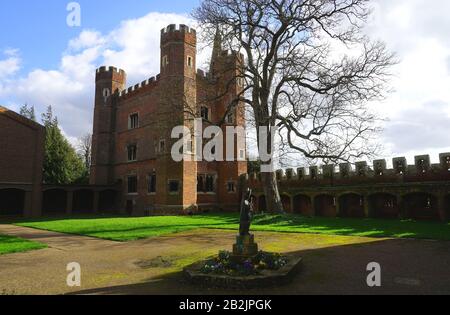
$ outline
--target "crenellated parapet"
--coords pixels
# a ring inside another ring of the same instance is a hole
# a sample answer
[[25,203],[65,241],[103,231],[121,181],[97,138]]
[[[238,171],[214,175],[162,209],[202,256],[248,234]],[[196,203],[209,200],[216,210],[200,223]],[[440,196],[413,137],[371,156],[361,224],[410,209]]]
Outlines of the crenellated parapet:
[[126,73],[124,70],[116,68],[117,67],[110,67],[102,66],[96,70],[96,82],[104,80],[110,80],[120,82],[126,82]]
[[145,80],[140,83],[123,90],[119,93],[119,98],[121,99],[125,99],[138,93],[143,91],[147,91],[157,86],[160,80],[160,75],[157,75],[157,76],[149,78],[150,79]]
[[237,51],[231,50],[222,50],[220,54],[220,56],[225,58],[241,60],[241,61],[244,60],[244,55],[241,53]]
[[[414,164],[410,165],[405,157],[397,157],[392,159],[392,168],[388,169],[386,159],[373,160],[373,166],[369,166],[367,162],[363,161],[352,164],[348,163],[342,163],[338,165],[309,166],[308,168],[302,167],[295,169],[280,170],[276,171],[276,177],[279,182],[292,181],[308,182],[321,181],[330,181],[336,184],[351,184],[352,182],[377,181],[387,182],[391,181],[396,182],[400,180],[413,181],[429,181],[450,180],[450,153],[443,153],[439,155],[440,163],[432,164],[429,155],[422,155],[414,157]],[[249,178],[253,181],[258,182],[260,177],[255,174],[251,174]]]
[[161,45],[164,45],[170,42],[177,42],[177,41],[189,43],[196,46],[197,39],[196,30],[187,26],[183,24],[178,25],[172,24],[161,30]]

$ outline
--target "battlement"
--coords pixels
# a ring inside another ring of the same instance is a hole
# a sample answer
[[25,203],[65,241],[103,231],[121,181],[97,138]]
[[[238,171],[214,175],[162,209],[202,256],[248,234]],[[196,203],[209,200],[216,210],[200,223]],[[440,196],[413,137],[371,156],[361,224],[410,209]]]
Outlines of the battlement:
[[223,50],[220,52],[220,56],[223,58],[226,58],[232,60],[236,60],[243,61],[244,59],[244,55],[241,53],[237,51],[231,50]]
[[124,90],[119,93],[119,98],[123,98],[128,97],[137,93],[141,91],[145,88],[149,89],[155,86],[156,86],[160,79],[160,75],[158,74],[157,76],[149,78],[148,80],[145,80],[140,83],[130,87]]
[[196,34],[196,30],[187,26],[183,24],[178,25],[176,24],[171,24],[161,30],[161,34],[166,34],[174,32],[180,32],[187,33]]
[[96,70],[96,74],[105,73],[112,73],[125,74],[125,71],[112,66],[108,67],[104,66],[102,66]]
[[[404,178],[412,181],[429,180],[450,180],[450,153],[443,153],[439,155],[440,163],[434,164],[430,164],[430,155],[422,155],[414,157],[414,164],[408,164],[406,157],[397,157],[392,159],[393,168],[387,169],[387,161],[384,159],[374,160],[371,168],[366,161],[353,163],[353,165],[349,163],[344,163],[337,165],[329,165],[302,167],[296,169],[276,170],[276,176],[278,181],[284,181],[299,180],[299,181],[328,179],[345,180],[365,179],[376,179],[384,181],[394,180]],[[259,181],[258,174],[250,174],[250,178],[255,181]]]
[[119,81],[125,81],[126,77],[126,73],[124,70],[111,66],[110,67],[102,66],[96,70],[96,81],[106,79],[112,80],[111,79]]
[[161,30],[161,44],[163,44],[172,41],[184,41],[194,45],[196,44],[196,30],[187,26],[183,24],[178,25],[172,24]]

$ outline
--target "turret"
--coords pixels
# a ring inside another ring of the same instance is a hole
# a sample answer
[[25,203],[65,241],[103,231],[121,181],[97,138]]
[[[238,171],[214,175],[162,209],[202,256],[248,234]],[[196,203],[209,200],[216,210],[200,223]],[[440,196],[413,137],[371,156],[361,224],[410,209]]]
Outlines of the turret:
[[123,70],[112,67],[107,68],[103,66],[96,70],[96,76],[95,83],[96,87],[95,98],[94,121],[92,143],[92,161],[91,176],[90,180],[91,184],[112,184],[114,180],[112,166],[114,151],[114,138],[116,106],[116,101],[120,92],[125,88],[126,82],[126,74]]
[[192,130],[194,121],[184,114],[190,112],[195,112],[197,103],[196,98],[197,87],[196,82],[196,56],[197,52],[196,47],[197,42],[196,31],[185,25],[176,25],[172,24],[161,30],[161,68],[159,84],[159,105],[156,112],[159,135],[159,151],[157,155],[156,168],[158,172],[157,191],[163,192],[156,197],[156,203],[160,205],[166,205],[179,206],[184,210],[196,204],[197,200],[196,188],[197,178],[191,174],[197,174],[197,162],[184,160],[180,162],[174,161],[171,155],[171,149],[176,140],[171,138],[172,127],[183,125]]
[[170,76],[183,76],[191,78],[195,78],[196,74],[196,52],[197,39],[195,30],[185,25],[178,25],[173,24],[161,30],[161,76],[162,78]]
[[113,67],[108,67],[103,66],[96,70],[96,82],[95,105],[104,105],[108,102],[109,96],[116,93],[121,91],[125,88],[126,84],[126,74],[124,70]]

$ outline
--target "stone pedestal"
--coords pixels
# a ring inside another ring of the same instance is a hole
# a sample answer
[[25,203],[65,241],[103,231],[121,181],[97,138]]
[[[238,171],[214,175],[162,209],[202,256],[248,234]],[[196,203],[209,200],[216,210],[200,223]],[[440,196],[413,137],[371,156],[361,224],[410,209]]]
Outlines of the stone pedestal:
[[233,260],[237,262],[242,262],[248,259],[250,259],[254,257],[258,254],[258,246],[255,242],[254,239],[254,235],[248,235],[242,236],[238,235],[236,239],[236,244],[233,245],[232,261]]

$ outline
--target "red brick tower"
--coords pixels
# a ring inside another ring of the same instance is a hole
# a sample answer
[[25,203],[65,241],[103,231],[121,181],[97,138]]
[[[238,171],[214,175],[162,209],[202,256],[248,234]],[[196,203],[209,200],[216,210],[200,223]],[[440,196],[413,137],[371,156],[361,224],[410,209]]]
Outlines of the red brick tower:
[[115,117],[118,93],[124,89],[126,84],[126,73],[122,70],[112,67],[100,67],[96,72],[96,79],[95,102],[93,131],[92,148],[92,161],[90,181],[91,184],[101,185],[114,184],[114,163],[115,129],[116,119]]
[[[225,136],[227,127],[245,127],[245,115],[244,104],[241,102],[234,103],[244,88],[243,80],[240,76],[242,75],[242,65],[244,61],[243,55],[235,51],[230,52],[222,49],[221,36],[218,30],[215,40],[211,64],[211,75],[216,84],[216,91],[217,95],[224,95],[217,102],[215,106],[217,113],[217,117],[221,118],[225,117],[225,122],[221,126],[224,136]],[[218,164],[218,177],[217,188],[218,198],[223,208],[235,209],[234,206],[239,204],[239,194],[230,194],[229,183],[234,183],[237,190],[240,175],[247,173],[246,150],[245,135],[238,140],[235,135],[234,144],[234,157],[233,161],[225,161]],[[224,147],[227,148],[227,139],[225,137],[224,142]],[[237,147],[240,140],[242,145]]]
[[[180,25],[178,29],[176,25],[170,25],[161,31],[161,56],[160,101],[157,112],[161,137],[157,159],[157,168],[158,172],[157,191],[162,192],[157,195],[156,203],[162,207],[185,210],[197,204],[196,180],[197,166],[195,161],[187,161],[175,162],[171,155],[171,147],[177,140],[171,140],[172,128],[176,126],[186,126],[193,131],[193,117],[189,114],[196,112],[196,31],[184,25]],[[178,184],[178,192],[175,191]]]

